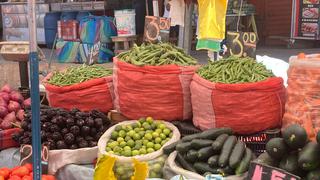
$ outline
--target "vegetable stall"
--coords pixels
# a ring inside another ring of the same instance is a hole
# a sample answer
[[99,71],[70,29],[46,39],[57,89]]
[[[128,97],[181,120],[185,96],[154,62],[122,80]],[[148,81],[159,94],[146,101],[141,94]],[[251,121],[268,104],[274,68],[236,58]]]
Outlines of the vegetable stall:
[[[204,179],[208,177],[219,177],[225,179],[241,179],[252,178],[252,163],[282,171],[296,178],[318,179],[320,163],[318,155],[320,151],[319,141],[320,135],[317,131],[317,125],[308,123],[306,118],[292,114],[291,109],[297,107],[287,103],[294,98],[296,103],[305,104],[304,113],[314,119],[315,96],[309,97],[307,101],[293,92],[292,88],[299,88],[297,78],[290,75],[305,72],[302,68],[310,68],[303,82],[310,86],[313,82],[314,76],[307,76],[318,72],[307,63],[317,65],[318,56],[301,54],[291,59],[289,73],[289,87],[285,88],[281,77],[277,77],[264,64],[247,57],[241,58],[233,56],[203,65],[198,65],[197,60],[188,55],[181,49],[167,43],[134,45],[131,50],[120,54],[116,57],[112,70],[97,65],[72,67],[49,74],[42,82],[46,88],[48,104],[42,103],[40,107],[40,135],[42,147],[41,157],[48,157],[41,160],[43,172],[42,179],[101,179],[146,179],[150,178],[171,179],[181,176],[187,179]],[[0,178],[11,179],[16,176],[22,179],[31,178],[31,161],[26,159],[26,147],[32,144],[32,124],[31,100],[22,96],[19,92],[4,84],[0,93],[0,135],[0,156],[3,160],[0,164]],[[303,88],[298,93],[303,93],[308,90]],[[303,62],[304,66],[295,65]],[[116,118],[115,113],[123,118]]]

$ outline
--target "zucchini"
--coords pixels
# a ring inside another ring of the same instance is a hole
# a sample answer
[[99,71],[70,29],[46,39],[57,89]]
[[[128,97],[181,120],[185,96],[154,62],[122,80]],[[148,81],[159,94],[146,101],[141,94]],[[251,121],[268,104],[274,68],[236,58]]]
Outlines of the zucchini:
[[176,159],[177,161],[182,167],[183,168],[190,171],[195,172],[196,172],[195,168],[185,160],[183,156],[179,153],[177,153]]
[[219,166],[222,167],[226,167],[228,165],[228,161],[233,149],[235,144],[236,144],[237,140],[236,136],[229,136],[225,142],[222,148],[221,153],[219,157]]
[[286,171],[294,174],[298,173],[299,169],[298,161],[298,157],[297,153],[292,153],[294,154],[290,154],[282,158],[281,162],[280,160],[279,168],[286,170]]
[[211,146],[207,147],[205,147],[200,149],[198,152],[198,160],[201,161],[207,161],[208,158],[214,155],[215,155],[216,152],[213,150]]
[[214,128],[216,129],[211,129],[204,131],[201,133],[199,138],[202,139],[209,139],[214,140],[219,136],[222,134],[227,134],[232,135],[233,133],[232,129],[230,128]]
[[217,174],[218,172],[216,168],[211,168],[207,163],[203,162],[196,162],[193,166],[195,170],[196,170],[198,174],[203,174],[209,172],[213,174]]
[[243,157],[245,150],[246,146],[245,148],[245,143],[241,141],[238,141],[235,146],[234,149],[233,149],[229,159],[229,166],[232,168],[236,168],[239,164],[241,160]]
[[214,155],[210,157],[207,162],[208,163],[210,167],[217,167],[218,165],[218,163],[219,155]]
[[255,162],[260,163],[265,165],[269,165],[275,167],[277,167],[279,163],[266,152],[265,152],[261,154],[258,158],[254,160]]
[[250,163],[253,157],[253,152],[248,148],[246,148],[244,157],[243,158],[240,163],[236,169],[236,175],[241,175],[247,171],[248,171]]
[[193,149],[202,149],[200,148],[211,146],[213,142],[212,140],[200,139],[194,139],[191,141],[191,145]]
[[179,141],[172,143],[164,147],[163,150],[164,154],[168,155],[172,153],[174,150],[175,152],[176,146],[177,144],[181,142]]
[[221,134],[221,135],[217,137],[217,138],[212,144],[212,148],[217,151],[220,151],[221,150],[223,145],[228,137],[228,135],[226,134]]
[[307,175],[306,180],[319,180],[320,178],[320,169],[315,169],[317,170],[310,171]]
[[297,124],[293,124],[284,129],[283,133],[282,131],[282,136],[287,145],[288,145],[291,149],[296,150],[300,148],[302,148],[306,145],[308,138],[308,136],[306,131],[304,128]]
[[288,149],[286,144],[283,138],[272,138],[266,145],[266,150],[267,152],[272,158],[280,160],[282,158],[286,155],[288,154]]
[[186,154],[185,158],[188,162],[193,163],[196,161],[197,161],[198,157],[198,151],[196,150],[190,149],[192,150],[189,150]]
[[314,170],[319,167],[320,163],[320,145],[314,142],[309,142],[300,152],[298,157],[298,161],[299,167],[303,169],[304,170],[310,171]]
[[176,150],[180,153],[186,153],[190,148],[191,150],[191,142],[180,142],[182,143],[178,143],[176,146]]
[[185,136],[182,138],[181,139],[182,142],[186,142],[191,141],[196,138],[200,138],[201,133],[198,133],[194,134]]

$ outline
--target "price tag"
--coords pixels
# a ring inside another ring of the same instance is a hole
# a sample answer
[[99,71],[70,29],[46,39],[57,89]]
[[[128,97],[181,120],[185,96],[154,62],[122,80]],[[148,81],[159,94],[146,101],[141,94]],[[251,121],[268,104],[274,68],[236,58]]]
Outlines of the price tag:
[[233,32],[229,31],[228,33],[227,31],[227,47],[228,49],[226,55],[227,56],[247,57],[248,56],[254,58],[256,58],[256,51],[257,37],[255,33],[253,32]]
[[147,42],[155,43],[160,42],[168,42],[169,40],[169,36],[171,23],[170,19],[161,17],[150,16],[146,16],[145,20],[144,37],[144,41]]
[[251,162],[250,166],[247,180],[301,180],[301,178],[297,176],[287,172],[281,169],[266,165],[263,165],[259,163],[253,162]]
[[[21,156],[20,161],[20,165],[25,165],[23,164],[31,163],[32,165],[32,146],[30,145],[22,145],[20,148],[20,152]],[[44,174],[48,174],[48,166],[49,154],[49,150],[47,146],[42,146],[41,152],[41,156],[42,172]]]

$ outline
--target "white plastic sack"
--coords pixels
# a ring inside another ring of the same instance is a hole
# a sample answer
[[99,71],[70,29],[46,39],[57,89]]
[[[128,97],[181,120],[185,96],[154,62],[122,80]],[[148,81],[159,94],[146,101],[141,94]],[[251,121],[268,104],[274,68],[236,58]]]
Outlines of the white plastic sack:
[[[184,180],[206,180],[206,178],[196,173],[189,171],[186,170],[178,166],[175,162],[176,157],[177,153],[175,150],[174,152],[170,154],[168,158],[166,163],[169,165],[170,169],[178,175],[181,175],[187,179]],[[224,180],[244,180],[246,176],[246,174],[245,174],[241,176],[235,176],[237,175],[231,176],[229,176],[222,179]]]
[[285,62],[285,61],[280,59],[274,58],[267,56],[261,56],[257,55],[256,58],[257,62],[260,62],[264,64],[267,68],[268,69],[272,70],[275,76],[280,77],[282,77],[284,81],[284,86],[287,87],[287,78],[288,80],[287,72],[289,67],[289,63]]
[[96,146],[97,147],[87,148],[83,148],[72,150],[67,149],[61,150],[50,150],[49,153],[49,160],[48,165],[49,163],[48,172],[49,174],[54,175],[58,170],[66,165],[71,164],[92,164],[97,157],[98,147]]

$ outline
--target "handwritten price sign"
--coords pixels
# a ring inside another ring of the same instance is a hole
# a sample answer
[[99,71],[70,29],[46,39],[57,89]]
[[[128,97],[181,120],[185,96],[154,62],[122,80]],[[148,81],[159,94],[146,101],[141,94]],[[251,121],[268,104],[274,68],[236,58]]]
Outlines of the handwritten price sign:
[[284,170],[273,167],[267,165],[263,165],[259,163],[253,162],[251,162],[250,166],[247,180],[301,180],[301,178],[285,171]]
[[[21,159],[20,160],[20,165],[25,165],[23,164],[31,163],[32,165],[32,146],[30,145],[22,145],[20,148]],[[42,167],[42,172],[43,174],[47,174],[48,172],[48,166],[49,154],[49,150],[47,146],[42,146],[41,154],[41,158],[42,162],[41,161]]]
[[253,32],[233,32],[229,31],[228,33],[227,31],[227,49],[228,47],[227,56],[247,57],[248,56],[254,58],[256,57],[256,51],[257,37],[255,33]]
[[161,17],[150,16],[146,16],[145,20],[144,37],[144,41],[147,42],[156,43],[160,41],[162,42],[166,42],[169,41],[169,36],[171,23],[170,19]]

